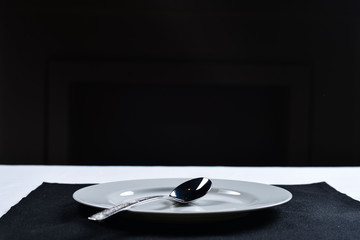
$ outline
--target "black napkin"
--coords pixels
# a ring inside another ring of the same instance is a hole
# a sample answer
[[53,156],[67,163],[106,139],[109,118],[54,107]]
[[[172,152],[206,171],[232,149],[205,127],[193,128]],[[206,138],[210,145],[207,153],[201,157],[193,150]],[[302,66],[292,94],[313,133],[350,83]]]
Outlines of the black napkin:
[[359,239],[360,233],[360,203],[337,191],[325,183],[319,183],[304,185],[294,185],[280,186],[293,193],[293,200],[283,205],[268,209],[251,212],[239,218],[221,222],[193,223],[153,222],[148,220],[130,219],[129,213],[119,214],[112,218],[102,222],[94,222],[87,220],[88,216],[99,210],[97,209],[81,205],[72,199],[73,192],[87,185],[81,184],[56,184],[44,183],[22,200],[0,219],[0,240],[23,239],[44,239],[48,240],[84,239],[170,239],[290,239]]

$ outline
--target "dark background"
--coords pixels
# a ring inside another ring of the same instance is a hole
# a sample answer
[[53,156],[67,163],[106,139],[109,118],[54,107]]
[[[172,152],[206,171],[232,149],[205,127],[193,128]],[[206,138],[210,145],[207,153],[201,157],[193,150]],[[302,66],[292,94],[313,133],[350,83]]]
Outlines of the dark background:
[[360,4],[357,0],[329,1],[312,0],[306,1],[101,1],[72,2],[24,1],[12,0],[8,4],[0,3],[0,164],[98,164],[191,165],[313,165],[356,165],[360,163],[359,147],[360,101],[359,68]]

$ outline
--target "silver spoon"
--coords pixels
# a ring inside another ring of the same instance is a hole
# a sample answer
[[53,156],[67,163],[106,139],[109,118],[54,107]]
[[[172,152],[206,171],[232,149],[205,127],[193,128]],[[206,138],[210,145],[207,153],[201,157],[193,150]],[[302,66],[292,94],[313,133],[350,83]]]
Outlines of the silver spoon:
[[87,218],[90,220],[96,221],[100,221],[105,219],[119,212],[127,209],[135,205],[156,200],[161,199],[166,199],[173,200],[180,203],[187,203],[203,196],[211,189],[212,182],[209,179],[202,177],[198,178],[192,179],[181,184],[171,191],[170,195],[161,195],[145,197],[126,202],[104,210],[93,215]]

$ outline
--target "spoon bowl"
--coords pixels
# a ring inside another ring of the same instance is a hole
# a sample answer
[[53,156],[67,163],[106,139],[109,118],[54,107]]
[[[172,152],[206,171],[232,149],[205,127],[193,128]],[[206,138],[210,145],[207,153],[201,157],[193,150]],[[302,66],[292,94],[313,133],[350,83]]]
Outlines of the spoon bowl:
[[122,203],[113,207],[106,209],[93,215],[88,218],[90,220],[97,221],[101,221],[117,213],[127,209],[135,205],[143,204],[149,202],[161,199],[165,199],[172,200],[176,202],[184,204],[195,200],[202,197],[208,193],[211,188],[212,182],[207,178],[203,177],[199,177],[186,181],[179,185],[171,191],[169,195],[161,195],[145,197],[137,199]]

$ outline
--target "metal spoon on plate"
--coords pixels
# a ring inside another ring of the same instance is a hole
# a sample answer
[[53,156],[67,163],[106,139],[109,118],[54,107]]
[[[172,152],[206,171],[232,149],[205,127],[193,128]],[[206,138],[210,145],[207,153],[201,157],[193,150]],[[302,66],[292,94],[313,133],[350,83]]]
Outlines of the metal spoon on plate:
[[207,178],[202,177],[198,178],[195,178],[187,181],[181,184],[172,190],[169,195],[161,195],[145,197],[126,202],[104,210],[93,215],[87,219],[95,221],[100,221],[105,219],[117,213],[127,209],[135,205],[144,203],[160,199],[166,199],[175,201],[181,203],[187,203],[202,197],[208,193],[211,188],[212,182]]

